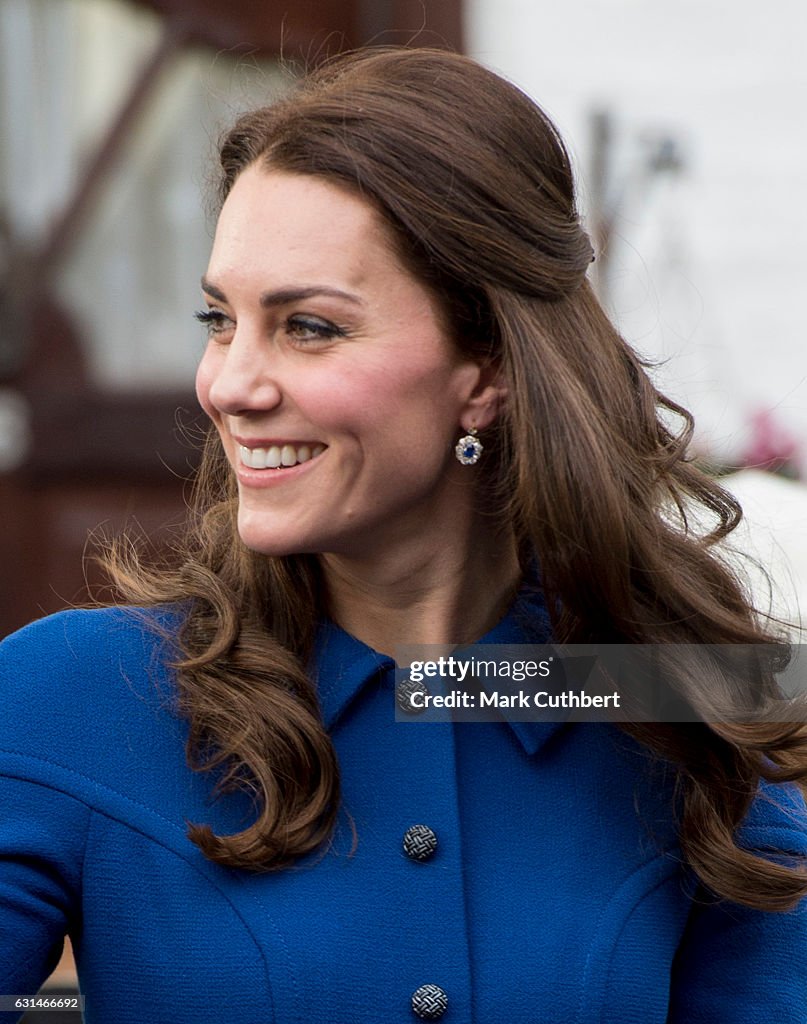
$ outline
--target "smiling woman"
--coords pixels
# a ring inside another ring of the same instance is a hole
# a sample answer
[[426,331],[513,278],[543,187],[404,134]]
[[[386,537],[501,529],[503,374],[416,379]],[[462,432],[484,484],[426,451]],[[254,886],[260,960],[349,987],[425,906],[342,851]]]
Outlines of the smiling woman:
[[[0,991],[34,992],[70,932],[89,1021],[195,1020],[212,1010],[232,1022],[506,1021],[554,1020],[654,1024],[801,1022],[807,995],[807,813],[795,783],[807,780],[804,698],[792,699],[789,722],[715,719],[714,705],[726,691],[755,707],[778,690],[771,670],[734,671],[719,645],[767,645],[778,639],[713,550],[740,519],[735,501],[688,462],[689,417],[655,390],[639,360],[608,321],[585,278],[592,251],[577,214],[569,160],[553,125],[518,89],[468,59],[435,50],[358,52],[313,73],[282,103],[244,115],[222,141],[219,223],[203,284],[207,346],[196,377],[198,397],[211,422],[187,534],[173,564],[149,569],[118,548],[107,563],[132,606],[70,612],[38,622],[3,644],[0,743]],[[402,644],[438,644],[440,652],[477,641],[489,645],[587,643],[652,645],[684,722],[654,719],[650,692],[638,694],[636,722],[508,719],[417,724],[425,683],[397,679],[392,656]],[[697,503],[715,518],[711,534],[693,534],[683,510]],[[666,427],[671,411],[684,422],[679,436]],[[703,651],[697,670],[678,651]]]
[[[457,572],[464,563],[503,554],[503,538],[476,510],[477,498],[464,479],[467,473],[452,454],[457,433],[490,426],[502,388],[488,381],[493,372],[463,352],[449,335],[436,297],[402,265],[387,227],[370,204],[326,180],[252,166],[238,177],[222,208],[204,287],[211,308],[204,314],[211,338],[197,375],[198,399],[217,429],[238,484],[238,534],[251,550],[270,555],[315,554],[369,562],[398,578],[451,559]],[[501,586],[513,585],[519,572],[513,536],[508,559],[500,559]],[[386,636],[373,637],[373,645],[390,654],[400,634],[398,623],[389,622]],[[299,448],[320,454],[299,464]],[[475,536],[474,552],[468,552],[465,537]],[[471,622],[472,630],[492,624]]]

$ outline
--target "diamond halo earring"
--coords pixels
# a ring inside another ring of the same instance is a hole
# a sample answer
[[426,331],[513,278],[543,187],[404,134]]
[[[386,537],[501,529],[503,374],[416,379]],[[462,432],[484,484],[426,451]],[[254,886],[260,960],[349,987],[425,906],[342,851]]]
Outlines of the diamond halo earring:
[[475,465],[479,460],[483,450],[483,446],[478,437],[476,428],[471,427],[468,434],[460,438],[454,449],[457,460],[463,465]]

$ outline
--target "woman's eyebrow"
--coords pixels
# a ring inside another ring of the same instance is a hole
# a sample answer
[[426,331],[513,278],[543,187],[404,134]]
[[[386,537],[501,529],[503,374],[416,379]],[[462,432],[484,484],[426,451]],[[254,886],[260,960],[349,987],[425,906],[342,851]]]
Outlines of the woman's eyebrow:
[[[302,299],[311,299],[318,295],[324,295],[332,298],[344,300],[358,306],[365,304],[360,298],[350,292],[344,292],[338,288],[331,288],[327,285],[308,285],[298,287],[280,288],[276,291],[263,293],[260,298],[260,304],[265,308],[272,306],[283,306],[293,302],[298,302]],[[202,291],[218,302],[226,302],[227,298],[222,291],[206,278],[202,278]]]
[[226,302],[226,296],[222,291],[210,282],[204,275],[201,279],[201,287],[204,292],[220,302]]
[[302,286],[275,290],[271,292],[266,292],[261,295],[260,302],[263,307],[270,307],[288,304],[318,296],[334,297],[345,300],[357,305],[363,305],[362,300],[356,295],[334,288],[326,286]]
[[[362,301],[357,295],[327,286],[315,286],[290,287],[263,293],[260,298],[260,305],[265,308],[288,304],[318,296],[336,297],[356,305],[363,305]],[[221,302],[227,302],[224,292],[203,276],[201,280],[202,290],[212,298]]]

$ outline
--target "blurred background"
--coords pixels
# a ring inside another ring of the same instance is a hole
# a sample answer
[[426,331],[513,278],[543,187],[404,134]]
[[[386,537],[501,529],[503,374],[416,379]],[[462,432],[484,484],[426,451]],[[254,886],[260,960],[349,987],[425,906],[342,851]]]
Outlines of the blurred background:
[[[463,46],[460,0],[371,2],[363,0],[0,0],[0,560],[4,583],[0,597],[0,636],[42,614],[86,598],[84,558],[91,530],[113,535],[125,525],[139,528],[159,546],[183,516],[185,484],[195,462],[200,420],[193,392],[194,369],[202,350],[203,332],[191,315],[200,306],[199,278],[206,265],[212,232],[204,211],[205,184],[220,133],[242,109],[269,102],[287,88],[300,67],[369,40]],[[91,562],[85,563],[91,582],[98,578]]]
[[599,255],[591,271],[600,296],[628,340],[652,362],[661,388],[696,412],[696,454],[741,499],[749,515],[735,545],[756,555],[772,572],[774,593],[749,569],[759,602],[794,621],[807,602],[807,365],[801,275],[807,262],[807,138],[805,128],[807,7],[798,2],[609,0],[196,0],[0,0],[0,568],[0,636],[40,615],[86,598],[84,557],[91,533],[136,525],[159,547],[179,524],[201,423],[191,385],[204,334],[193,318],[213,230],[205,211],[205,186],[219,134],[239,111],[282,95],[301,68],[341,50],[373,42],[448,46],[468,53],[512,80],[540,102],[560,127],[578,168],[581,205]]

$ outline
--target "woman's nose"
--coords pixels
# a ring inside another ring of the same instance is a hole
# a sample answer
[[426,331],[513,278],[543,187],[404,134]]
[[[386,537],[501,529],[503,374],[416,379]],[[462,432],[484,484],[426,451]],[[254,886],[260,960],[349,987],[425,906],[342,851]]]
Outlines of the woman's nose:
[[282,394],[265,336],[253,341],[248,338],[245,332],[239,335],[237,330],[230,343],[225,347],[216,360],[209,383],[208,396],[210,402],[219,412],[229,415],[238,415],[251,412],[272,410],[282,401]]

